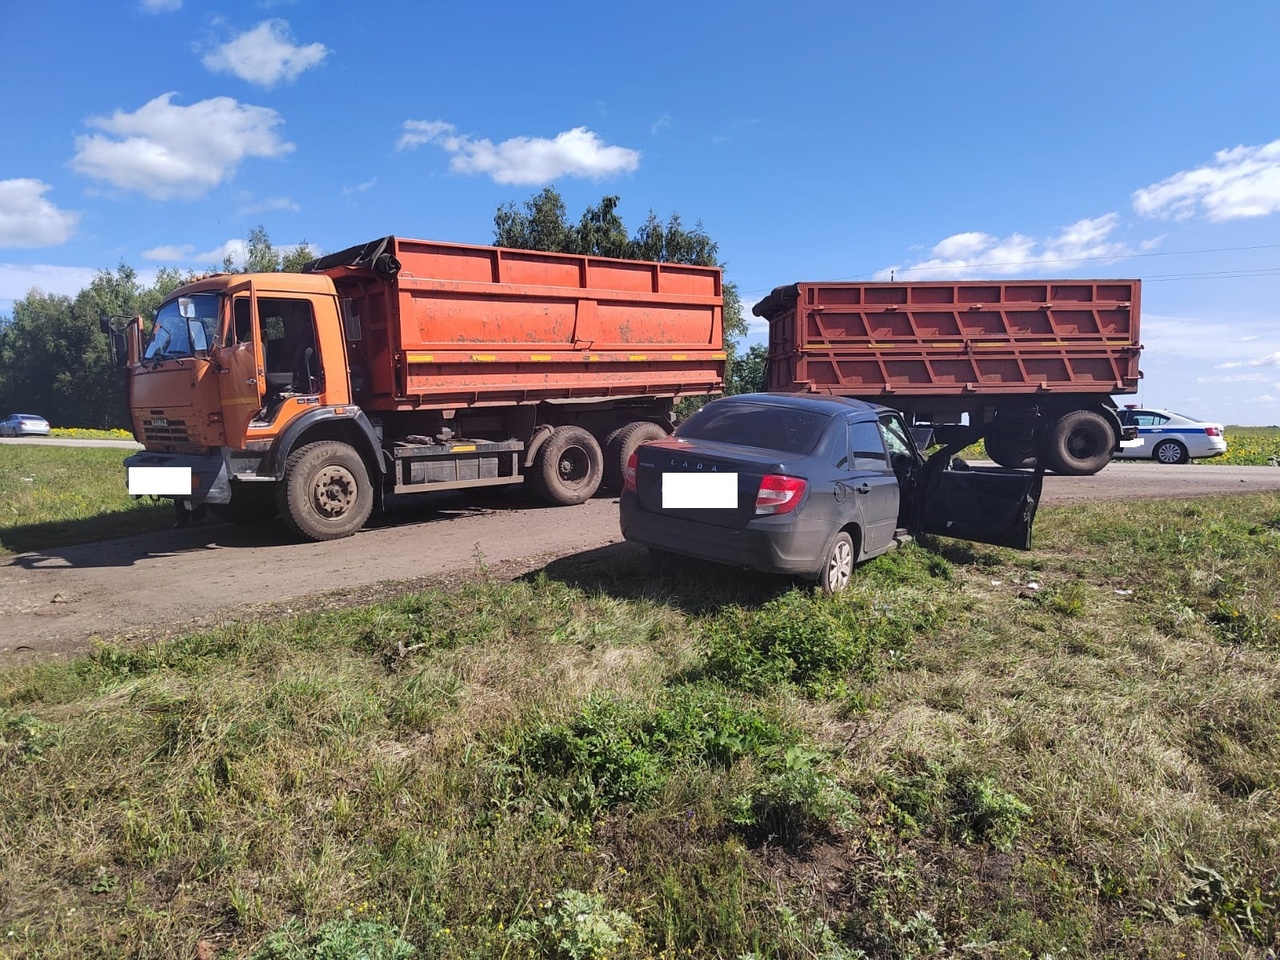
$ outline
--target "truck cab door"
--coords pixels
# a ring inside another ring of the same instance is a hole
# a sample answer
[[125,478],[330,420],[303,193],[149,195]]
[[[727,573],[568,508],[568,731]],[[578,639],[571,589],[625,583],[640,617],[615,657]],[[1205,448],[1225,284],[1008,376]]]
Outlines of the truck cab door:
[[1031,548],[1031,532],[1042,489],[1044,457],[1038,458],[1038,466],[1032,471],[986,468],[971,469],[959,462],[951,463],[954,455],[967,442],[949,445],[929,458],[921,474],[917,495],[917,528],[919,532],[1026,550]]
[[228,317],[225,336],[217,355],[219,365],[218,380],[226,437],[226,445],[234,449],[243,449],[248,425],[261,408],[263,401],[263,372],[253,285],[251,281],[230,288],[227,295]]

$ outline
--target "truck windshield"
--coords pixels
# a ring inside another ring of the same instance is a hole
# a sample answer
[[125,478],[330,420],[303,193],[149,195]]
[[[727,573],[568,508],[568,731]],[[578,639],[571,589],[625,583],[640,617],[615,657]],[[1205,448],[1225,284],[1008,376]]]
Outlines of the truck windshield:
[[[180,315],[178,299],[174,299],[161,306],[156,315],[150,339],[144,353],[144,360],[161,360],[171,358],[195,356],[187,320]],[[196,343],[194,348],[205,348],[212,345],[218,330],[219,304],[219,294],[192,294],[185,298],[193,302],[196,317],[204,329],[204,344]]]

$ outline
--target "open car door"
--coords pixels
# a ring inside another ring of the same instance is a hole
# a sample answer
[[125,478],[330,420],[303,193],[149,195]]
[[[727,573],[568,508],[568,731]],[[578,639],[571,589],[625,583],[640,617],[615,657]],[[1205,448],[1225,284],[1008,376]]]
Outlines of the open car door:
[[1025,550],[1031,548],[1031,532],[1042,489],[1044,457],[1038,457],[1036,469],[1024,471],[999,468],[971,468],[959,461],[952,462],[955,453],[980,437],[983,429],[977,426],[969,437],[947,445],[929,458],[922,473],[916,495],[918,532]]

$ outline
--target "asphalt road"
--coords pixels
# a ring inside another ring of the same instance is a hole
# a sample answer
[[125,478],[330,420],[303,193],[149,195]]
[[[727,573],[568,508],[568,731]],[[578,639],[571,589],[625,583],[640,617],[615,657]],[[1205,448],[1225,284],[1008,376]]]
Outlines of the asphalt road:
[[[13,556],[0,561],[0,664],[32,656],[81,651],[92,637],[112,638],[259,616],[264,600],[301,607],[325,592],[361,590],[386,581],[417,581],[470,573],[480,564],[499,575],[513,575],[543,566],[553,559],[617,544],[616,549],[640,549],[619,543],[616,500],[602,498],[569,508],[534,506],[514,494],[494,493],[482,496],[459,497],[389,513],[352,538],[328,543],[295,543],[278,523],[254,528],[211,525]],[[1280,467],[1172,466],[1120,461],[1093,477],[1045,477],[1043,504],[1047,506],[1102,500],[1223,496],[1280,490]]]

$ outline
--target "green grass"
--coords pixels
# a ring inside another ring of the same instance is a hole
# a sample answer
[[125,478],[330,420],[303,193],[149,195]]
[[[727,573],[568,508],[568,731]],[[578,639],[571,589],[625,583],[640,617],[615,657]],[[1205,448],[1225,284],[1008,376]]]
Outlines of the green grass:
[[200,940],[224,957],[637,958],[1070,957],[1266,956],[1280,946],[1280,618],[1280,496],[1042,509],[1032,553],[939,540],[911,546],[861,567],[850,595],[831,600],[782,581],[703,566],[656,570],[642,550],[619,543],[512,583],[488,579],[268,624],[239,624],[136,647],[102,645],[83,657],[0,672],[0,956],[48,958],[194,956]]
[[128,497],[122,463],[127,451],[117,449],[8,444],[0,457],[0,555],[87,542],[162,529],[172,524],[172,509],[167,502],[159,506],[153,501]]

